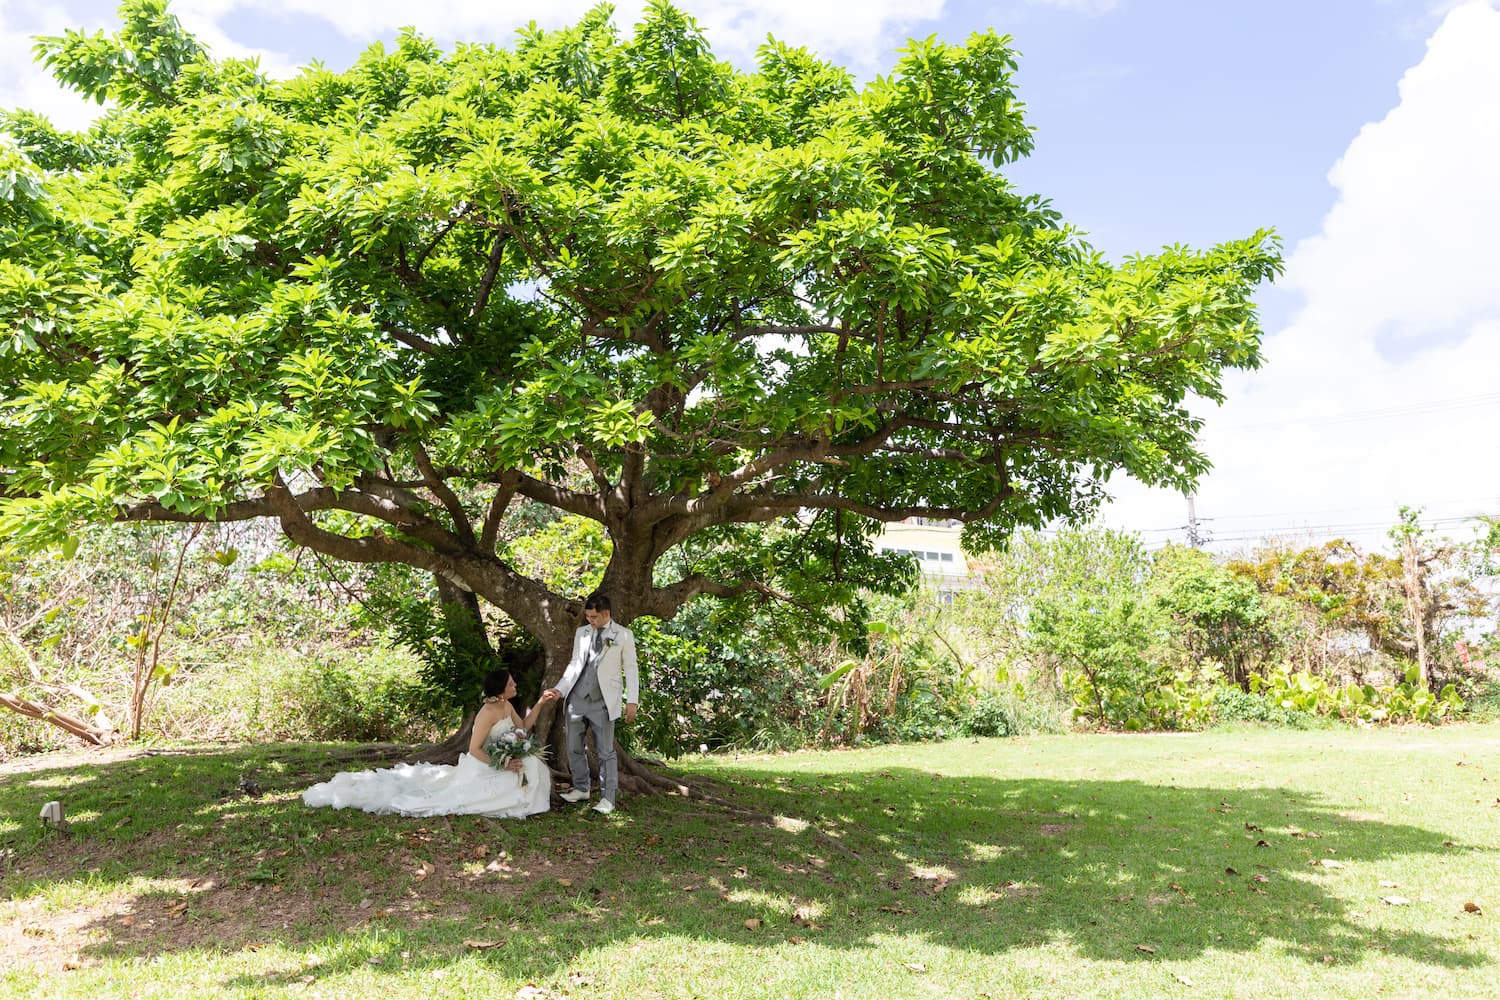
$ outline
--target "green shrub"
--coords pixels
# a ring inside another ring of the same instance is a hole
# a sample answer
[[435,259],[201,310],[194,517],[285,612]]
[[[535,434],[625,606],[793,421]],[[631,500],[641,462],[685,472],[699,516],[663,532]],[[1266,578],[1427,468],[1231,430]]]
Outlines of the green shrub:
[[952,699],[948,698],[930,678],[916,680],[897,700],[894,711],[882,723],[870,728],[865,735],[876,739],[899,742],[919,742],[944,739],[957,734],[961,729],[959,716]]
[[1091,675],[1083,671],[1070,672],[1066,680],[1068,690],[1072,697],[1074,717],[1088,723],[1131,731],[1168,730],[1188,730],[1200,728],[1211,719],[1216,689],[1196,681],[1187,674],[1172,675],[1157,669],[1152,673],[1116,673],[1107,683],[1101,680],[1102,672]]
[[999,691],[989,690],[974,699],[962,714],[959,723],[961,732],[965,735],[977,737],[1002,737],[1017,734],[1018,726],[1012,716],[1012,707]]
[[1293,673],[1281,668],[1264,677],[1251,677],[1252,692],[1272,707],[1319,716],[1335,715],[1344,719],[1370,723],[1397,722],[1438,723],[1451,712],[1461,711],[1465,703],[1452,682],[1435,695],[1420,685],[1416,665],[1408,665],[1400,682],[1386,685],[1351,684],[1335,689],[1324,679],[1303,671]]
[[325,740],[424,742],[457,726],[458,715],[432,706],[430,690],[420,683],[418,662],[409,653],[377,644],[352,647],[323,646],[310,649],[261,647],[246,650],[221,663],[199,663],[180,671],[174,684],[162,690],[158,734],[170,738],[270,741]]
[[709,602],[693,602],[668,623],[642,617],[632,623],[640,652],[642,712],[636,724],[621,731],[624,746],[670,757],[706,749],[739,748],[757,750],[791,749],[805,744],[816,725],[818,669],[781,639],[773,619],[759,611],[726,626]]
[[1274,705],[1261,695],[1248,693],[1235,686],[1223,686],[1217,690],[1214,699],[1214,719],[1220,722],[1257,722],[1299,728],[1305,726],[1310,718],[1306,713]]
[[351,741],[418,742],[432,738],[439,730],[455,726],[457,718],[434,718],[430,703],[430,690],[417,680],[415,663],[391,651],[371,649],[356,651],[354,656],[333,656],[325,654],[290,666],[272,686],[258,713],[249,720],[251,733],[276,734],[273,738]]

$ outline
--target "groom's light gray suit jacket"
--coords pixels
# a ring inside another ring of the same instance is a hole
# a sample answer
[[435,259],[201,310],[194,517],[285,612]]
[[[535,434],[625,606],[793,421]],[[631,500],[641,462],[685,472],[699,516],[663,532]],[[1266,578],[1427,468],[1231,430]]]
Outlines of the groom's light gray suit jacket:
[[[618,719],[622,714],[624,704],[638,704],[638,668],[634,637],[629,629],[612,620],[604,629],[605,647],[596,666],[598,682],[611,718]],[[590,652],[593,630],[591,626],[585,625],[576,630],[571,659],[556,688],[565,699],[581,676]]]

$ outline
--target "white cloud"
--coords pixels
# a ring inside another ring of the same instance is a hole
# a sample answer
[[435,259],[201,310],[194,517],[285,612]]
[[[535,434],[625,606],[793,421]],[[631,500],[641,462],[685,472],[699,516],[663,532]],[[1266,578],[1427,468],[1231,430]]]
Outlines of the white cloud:
[[[33,49],[37,35],[60,35],[70,28],[91,33],[101,29],[111,34],[120,28],[113,5],[87,1],[68,7],[0,1],[0,108],[23,108],[47,115],[59,128],[83,130],[103,109],[57,83],[46,69],[36,63]],[[216,57],[257,58],[264,70],[278,76],[291,76],[297,67],[284,55],[249,48],[234,41],[220,27],[218,21],[232,6],[215,0],[179,0],[170,8],[188,31],[198,38]]]
[[1027,0],[1028,4],[1035,6],[1045,6],[1092,15],[1104,14],[1118,7],[1119,0]]
[[[857,70],[883,69],[889,47],[900,42],[911,27],[941,17],[945,0],[699,0],[688,9],[704,28],[717,55],[744,65],[769,33],[789,42],[811,48],[828,58],[850,64]],[[595,5],[597,0],[433,0],[414,6],[407,0],[365,0],[361,3],[346,3],[339,0],[271,0],[255,4],[256,11],[293,13],[323,20],[349,39],[358,41],[387,36],[408,25],[442,40],[458,39],[509,42],[517,27],[533,20],[545,28],[572,24]],[[623,0],[615,5],[615,22],[628,32],[645,9],[645,0]],[[192,7],[220,18],[245,3],[241,0],[191,0]]]
[[[1493,177],[1500,153],[1500,11],[1483,1],[1456,7],[1431,36],[1425,56],[1401,81],[1399,103],[1385,118],[1362,129],[1328,176],[1338,195],[1318,234],[1300,243],[1289,257],[1285,285],[1302,296],[1302,307],[1265,345],[1266,368],[1232,380],[1227,406],[1210,416],[1203,440],[1216,467],[1200,488],[1198,511],[1225,540],[1283,526],[1333,526],[1367,544],[1378,545],[1399,504],[1421,505],[1464,535],[1460,516],[1500,510],[1500,463],[1493,462],[1494,428],[1500,425],[1500,281],[1500,254],[1493,235],[1500,231],[1500,190]],[[1123,486],[1106,520],[1121,527],[1154,528],[1184,523],[1182,498]]]
[[1497,262],[1493,230],[1475,222],[1500,220],[1500,186],[1493,181],[1500,144],[1495,101],[1500,95],[1500,63],[1492,46],[1500,42],[1500,14],[1482,4],[1470,4],[1453,11],[1430,40],[1426,58],[1400,82],[1401,103],[1381,121],[1364,127],[1328,176],[1341,196],[1324,221],[1322,233],[1299,246],[1287,283],[1307,296],[1310,305],[1338,317],[1343,335],[1358,338],[1388,325],[1418,337],[1500,309],[1500,283],[1494,280]]
[[[174,0],[172,13],[218,57],[255,57],[272,76],[290,76],[305,60],[303,38],[289,39],[284,47],[255,49],[238,42],[233,35],[234,19],[249,14],[264,18],[290,14],[323,23],[359,48],[378,38],[389,38],[406,25],[443,42],[483,40],[508,45],[518,27],[532,20],[546,28],[576,23],[598,0],[432,0],[416,5],[406,0],[366,0],[360,3],[320,0]],[[689,8],[705,30],[717,55],[747,66],[768,34],[809,48],[865,77],[889,69],[892,49],[942,16],[945,0],[698,0]],[[63,127],[82,128],[100,109],[59,87],[31,58],[32,34],[57,34],[70,27],[118,30],[113,1],[69,0],[65,7],[0,0],[0,107],[26,107],[48,114]],[[627,33],[641,17],[646,0],[623,0],[615,5],[615,22]]]
[[30,4],[0,0],[0,109],[24,108],[47,115],[58,127],[82,130],[100,112],[98,105],[62,88],[46,71],[34,62],[34,35],[59,35],[70,27],[101,27],[103,22],[88,24],[77,19],[55,6]]

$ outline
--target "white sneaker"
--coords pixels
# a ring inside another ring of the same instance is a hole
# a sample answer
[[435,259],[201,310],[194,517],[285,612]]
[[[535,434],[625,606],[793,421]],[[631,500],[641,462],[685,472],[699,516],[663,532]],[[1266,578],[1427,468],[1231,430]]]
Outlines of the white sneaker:
[[559,797],[565,802],[570,803],[575,803],[585,801],[590,797],[590,792],[579,790],[575,788],[561,793]]
[[606,815],[612,813],[615,808],[614,804],[608,799],[602,799],[592,807],[594,811]]

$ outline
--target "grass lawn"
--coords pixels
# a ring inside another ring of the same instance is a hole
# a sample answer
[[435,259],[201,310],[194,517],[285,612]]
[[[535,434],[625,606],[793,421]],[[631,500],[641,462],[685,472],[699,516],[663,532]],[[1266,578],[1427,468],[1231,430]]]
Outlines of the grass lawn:
[[[1500,725],[1391,730],[1036,737],[771,756],[695,759],[681,766],[763,820],[678,798],[626,799],[610,818],[572,808],[521,822],[407,819],[303,808],[297,793],[332,770],[323,747],[287,746],[195,749],[154,755],[72,756],[0,765],[0,996],[33,996],[556,997],[1323,997],[1500,996]],[[42,831],[36,815],[47,799],[63,800],[73,825],[68,835]],[[246,773],[265,790],[252,798],[238,788]]]

